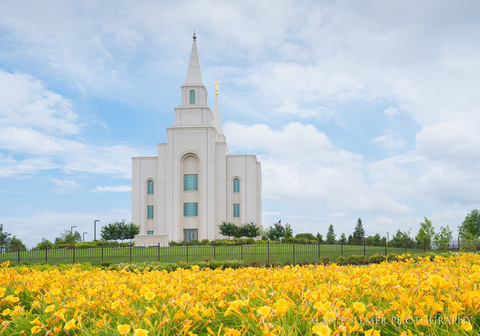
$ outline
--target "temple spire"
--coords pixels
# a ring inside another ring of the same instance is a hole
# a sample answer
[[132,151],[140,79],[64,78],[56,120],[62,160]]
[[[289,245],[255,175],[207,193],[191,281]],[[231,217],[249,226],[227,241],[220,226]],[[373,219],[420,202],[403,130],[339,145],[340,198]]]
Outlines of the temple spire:
[[221,82],[216,81],[215,84],[215,92],[216,90],[215,96],[215,100],[213,114],[213,119],[214,127],[216,128],[218,136],[219,141],[224,142],[226,141],[223,133],[219,107],[218,96],[218,84]]
[[185,85],[189,85],[193,84],[200,85],[198,84],[203,85],[200,68],[199,60],[196,43],[196,35],[194,31],[193,40],[191,54],[186,78]]

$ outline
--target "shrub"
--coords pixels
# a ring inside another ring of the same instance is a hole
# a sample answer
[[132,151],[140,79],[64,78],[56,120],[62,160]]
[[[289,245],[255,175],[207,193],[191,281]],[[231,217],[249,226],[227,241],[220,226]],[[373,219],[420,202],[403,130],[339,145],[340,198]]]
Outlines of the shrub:
[[198,239],[191,239],[193,240],[189,240],[191,241],[186,244],[188,245],[200,245],[200,243]]
[[380,263],[386,260],[386,257],[384,255],[378,254],[374,254],[369,257],[369,262],[372,263]]
[[202,245],[208,245],[209,244],[209,240],[208,239],[204,239],[199,243]]
[[368,259],[363,255],[349,255],[347,259],[347,263],[350,264],[356,265],[357,264],[364,264],[368,263]]
[[388,254],[386,260],[390,262],[393,261],[398,261],[398,254],[393,253],[389,253],[391,254]]
[[255,239],[253,238],[249,238],[246,240],[246,244],[254,244],[255,243]]
[[347,261],[347,260],[344,256],[340,256],[336,259],[336,263],[340,265],[345,265]]
[[330,263],[330,259],[327,257],[322,257],[319,259],[319,263],[325,265],[329,265]]

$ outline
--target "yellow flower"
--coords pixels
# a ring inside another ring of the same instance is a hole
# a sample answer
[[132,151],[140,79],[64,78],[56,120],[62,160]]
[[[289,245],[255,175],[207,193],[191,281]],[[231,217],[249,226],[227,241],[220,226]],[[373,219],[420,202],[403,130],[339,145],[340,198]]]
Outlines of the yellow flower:
[[11,315],[11,311],[12,313],[11,309],[7,308],[8,309],[5,309],[2,313],[3,316],[6,316]]
[[318,325],[314,325],[312,328],[313,333],[320,336],[327,336],[331,335],[332,331],[327,325],[321,324],[316,324]]
[[238,310],[240,307],[240,303],[238,301],[234,301],[230,303],[229,308],[229,309],[237,311],[235,310]]
[[61,309],[57,311],[54,314],[55,316],[64,321],[65,321],[65,319],[64,314],[66,310],[65,309]]
[[429,324],[428,319],[429,318],[424,317],[420,318],[417,322],[417,325],[426,326],[430,326],[430,322]]
[[79,328],[75,325],[75,321],[76,320],[72,319],[70,320],[65,324],[64,329],[66,331],[68,331],[72,329],[77,329]]
[[129,333],[130,329],[131,329],[130,325],[129,325],[123,324],[125,325],[121,325],[117,326],[117,329],[121,335],[127,335],[125,334]]
[[357,313],[362,314],[365,312],[366,308],[364,304],[360,302],[354,302],[352,306],[353,306],[354,309]]
[[149,307],[146,308],[147,312],[145,313],[145,317],[147,317],[158,312],[159,311],[155,308],[156,309],[153,309]]
[[144,329],[135,329],[134,332],[134,336],[146,336],[148,335],[148,331]]
[[383,286],[385,286],[391,283],[391,277],[392,279],[391,275],[385,275],[380,278],[380,284]]
[[335,322],[336,316],[335,312],[331,311],[328,311],[328,312],[324,314],[324,322],[329,323],[327,324],[333,323]]
[[58,289],[54,289],[50,291],[51,294],[55,296],[57,296],[61,294],[61,291]]
[[42,325],[42,323],[39,319],[38,317],[36,318],[32,321],[31,320],[30,324],[37,325]]
[[55,311],[55,307],[54,305],[50,305],[46,307],[45,310],[46,313],[53,313]]
[[36,325],[32,327],[31,330],[30,329],[32,335],[35,334],[40,333],[42,329],[40,326]]
[[366,331],[365,331],[364,335],[369,336],[380,336],[380,332],[382,331],[371,329]]
[[6,291],[6,289],[2,287],[0,287],[0,298],[4,296]]
[[241,332],[240,331],[235,329],[225,328],[224,336],[240,336],[241,334]]
[[154,293],[150,291],[148,293],[147,291],[144,295],[145,299],[147,299],[149,301],[153,300],[156,297],[155,293]]
[[289,310],[292,304],[286,300],[284,299],[280,299],[273,305],[274,307],[276,315],[277,314],[286,314]]
[[198,314],[199,310],[197,307],[190,307],[188,311],[188,313],[190,316],[194,316]]
[[115,309],[120,305],[120,301],[118,300],[114,301],[111,305],[111,309]]
[[264,318],[268,317],[270,315],[271,309],[269,306],[262,306],[257,309],[257,313],[263,317]]
[[465,320],[463,320],[461,324],[461,328],[466,331],[470,331],[472,330],[472,326],[471,323]]
[[14,295],[10,295],[6,297],[6,300],[12,303],[20,302],[19,301],[19,297],[13,296]]

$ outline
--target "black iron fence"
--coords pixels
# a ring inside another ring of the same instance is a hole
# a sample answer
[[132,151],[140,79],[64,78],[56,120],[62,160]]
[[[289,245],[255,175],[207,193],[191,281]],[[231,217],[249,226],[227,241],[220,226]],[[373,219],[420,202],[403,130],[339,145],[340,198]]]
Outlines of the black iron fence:
[[[356,245],[338,244],[324,244],[316,243],[312,244],[282,243],[266,241],[262,243],[249,244],[211,245],[164,246],[159,244],[154,246],[142,246],[112,247],[106,247],[102,245],[98,247],[80,248],[73,245],[63,249],[51,248],[47,246],[43,249],[21,250],[12,251],[0,253],[0,263],[7,261],[13,264],[57,264],[88,263],[95,265],[110,263],[155,261],[160,262],[188,262],[218,260],[240,260],[246,265],[250,264],[263,265],[276,265],[314,263],[327,259],[331,262],[335,262],[339,256],[361,255],[367,258],[373,255],[387,255],[391,253],[419,253],[432,250],[425,244],[421,246],[390,246],[386,243],[382,246],[370,246],[365,243]],[[448,250],[458,251],[460,247],[460,239],[448,243]]]

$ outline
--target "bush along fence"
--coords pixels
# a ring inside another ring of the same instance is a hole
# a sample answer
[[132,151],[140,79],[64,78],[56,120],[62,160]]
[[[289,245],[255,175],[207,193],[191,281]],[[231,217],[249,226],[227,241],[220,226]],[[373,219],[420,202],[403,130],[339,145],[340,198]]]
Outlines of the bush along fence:
[[[85,244],[69,245],[62,248],[53,248],[49,245],[44,248],[26,251],[19,250],[0,253],[0,262],[9,261],[13,264],[57,264],[88,263],[95,265],[151,261],[172,263],[187,262],[240,260],[245,265],[253,265],[257,266],[266,265],[289,265],[313,263],[325,263],[336,262],[339,257],[343,257],[347,260],[351,255],[358,259],[362,257],[366,260],[373,256],[408,253],[418,253],[432,251],[426,243],[421,246],[410,246],[392,247],[387,244],[383,246],[369,246],[364,243],[355,245],[339,244],[324,244],[314,241],[300,243],[295,239],[288,243],[282,243],[275,241],[257,241],[253,242],[245,240],[234,241],[222,240],[207,242],[198,242],[199,245],[173,243],[174,246],[165,246],[160,244],[153,246],[136,246],[132,243],[124,243],[116,246],[106,243],[91,247]],[[443,250],[460,251],[460,239],[449,243]]]

